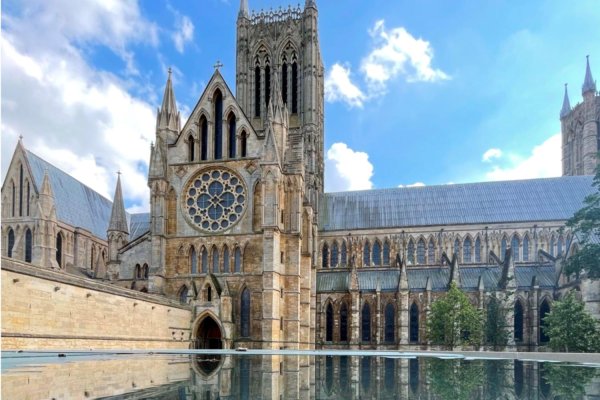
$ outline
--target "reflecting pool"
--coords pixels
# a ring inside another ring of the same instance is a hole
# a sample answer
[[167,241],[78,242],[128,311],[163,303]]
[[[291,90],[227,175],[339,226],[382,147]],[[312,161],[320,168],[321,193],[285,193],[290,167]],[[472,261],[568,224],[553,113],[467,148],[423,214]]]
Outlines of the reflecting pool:
[[54,353],[42,354],[3,352],[2,357],[2,399],[90,399],[101,398],[124,399],[385,399],[514,399],[579,399],[600,397],[600,364],[587,364],[507,360],[472,359],[454,356],[364,355],[318,354],[314,355],[237,353],[191,354],[85,354],[67,353],[63,358]]

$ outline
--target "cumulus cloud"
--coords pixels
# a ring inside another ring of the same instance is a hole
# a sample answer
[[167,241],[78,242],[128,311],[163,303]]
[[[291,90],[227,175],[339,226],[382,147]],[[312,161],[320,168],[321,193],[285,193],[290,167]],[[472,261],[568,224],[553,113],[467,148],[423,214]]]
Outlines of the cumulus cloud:
[[400,188],[409,187],[407,188],[414,187],[422,187],[426,186],[425,183],[421,182],[416,182],[412,184],[403,185],[403,184],[398,185],[399,189]]
[[325,189],[329,192],[333,192],[351,190],[362,190],[371,189],[373,185],[371,178],[373,174],[373,166],[370,161],[367,153],[353,150],[344,143],[339,142],[333,144],[327,151],[325,166]]
[[172,37],[175,47],[179,53],[183,53],[184,51],[185,44],[192,41],[193,37],[194,30],[194,26],[192,22],[189,17],[185,16],[177,16],[177,23],[178,27],[174,33],[173,31]]
[[492,169],[486,173],[486,179],[495,181],[502,180],[512,180],[551,177],[556,177],[561,175],[562,162],[561,161],[561,134],[555,134],[539,145],[535,146],[529,156],[523,157],[515,154],[509,153],[503,158],[509,160],[503,165],[497,164],[492,166]]
[[365,96],[363,92],[352,81],[350,77],[351,72],[349,67],[345,67],[337,62],[330,69],[325,80],[325,94],[326,100],[331,102],[342,101],[352,107],[362,107]]
[[62,0],[42,1],[30,0],[19,16],[3,15],[4,26],[0,41],[2,53],[1,63],[3,75],[12,77],[2,81],[2,170],[5,175],[18,135],[24,135],[24,146],[108,198],[113,198],[117,170],[121,170],[125,197],[128,204],[148,210],[149,199],[145,172],[147,164],[149,144],[154,137],[154,107],[130,94],[131,82],[124,82],[114,75],[94,68],[85,61],[84,52],[87,46],[99,45],[107,47],[122,58],[130,73],[134,60],[128,45],[139,42],[157,43],[154,25],[143,18],[135,1],[95,1],[89,0],[74,2]]
[[500,149],[496,148],[491,148],[484,153],[482,157],[482,161],[485,162],[490,162],[494,159],[500,158],[502,156],[502,152]]

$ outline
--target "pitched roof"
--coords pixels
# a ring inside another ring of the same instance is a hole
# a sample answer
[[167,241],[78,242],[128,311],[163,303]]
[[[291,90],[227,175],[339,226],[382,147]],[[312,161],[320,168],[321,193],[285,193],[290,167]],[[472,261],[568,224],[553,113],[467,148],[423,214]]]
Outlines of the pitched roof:
[[325,231],[461,224],[566,220],[582,207],[584,198],[593,192],[592,176],[563,176],[565,177],[539,179],[430,186],[332,193],[323,193],[319,207],[320,230]]

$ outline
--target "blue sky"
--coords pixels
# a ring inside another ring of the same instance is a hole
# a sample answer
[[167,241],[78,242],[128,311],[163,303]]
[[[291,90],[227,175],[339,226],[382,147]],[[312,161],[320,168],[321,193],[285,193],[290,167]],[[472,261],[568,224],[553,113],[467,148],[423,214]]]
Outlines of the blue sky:
[[[596,79],[600,74],[600,7],[596,0],[560,1],[396,1],[318,0],[321,51],[326,70],[327,101],[325,113],[326,189],[331,191],[540,177],[560,175],[560,112],[564,82],[568,82],[572,105],[580,101],[587,53]],[[5,0],[2,4],[2,164],[3,176],[19,134],[23,136],[25,146],[111,199],[118,169],[122,170],[126,202],[131,211],[147,210],[148,198],[145,175],[154,128],[156,108],[160,103],[168,66],[173,66],[177,103],[186,117],[197,101],[218,59],[225,65],[220,69],[231,87],[235,87],[235,26],[239,3],[235,0],[122,1],[118,0]],[[252,11],[288,5],[284,0],[248,0]]]

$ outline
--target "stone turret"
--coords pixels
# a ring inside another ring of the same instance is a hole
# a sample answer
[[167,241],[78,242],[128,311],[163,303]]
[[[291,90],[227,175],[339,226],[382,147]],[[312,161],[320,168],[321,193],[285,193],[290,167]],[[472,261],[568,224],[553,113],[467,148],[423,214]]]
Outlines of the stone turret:
[[[122,193],[120,175],[118,176],[109,225],[107,233],[108,239],[108,261],[106,271],[106,277],[112,280],[118,279],[120,262],[119,255],[119,249],[129,241],[129,231]],[[105,278],[105,276],[101,276],[102,272],[96,269],[97,278]]]

